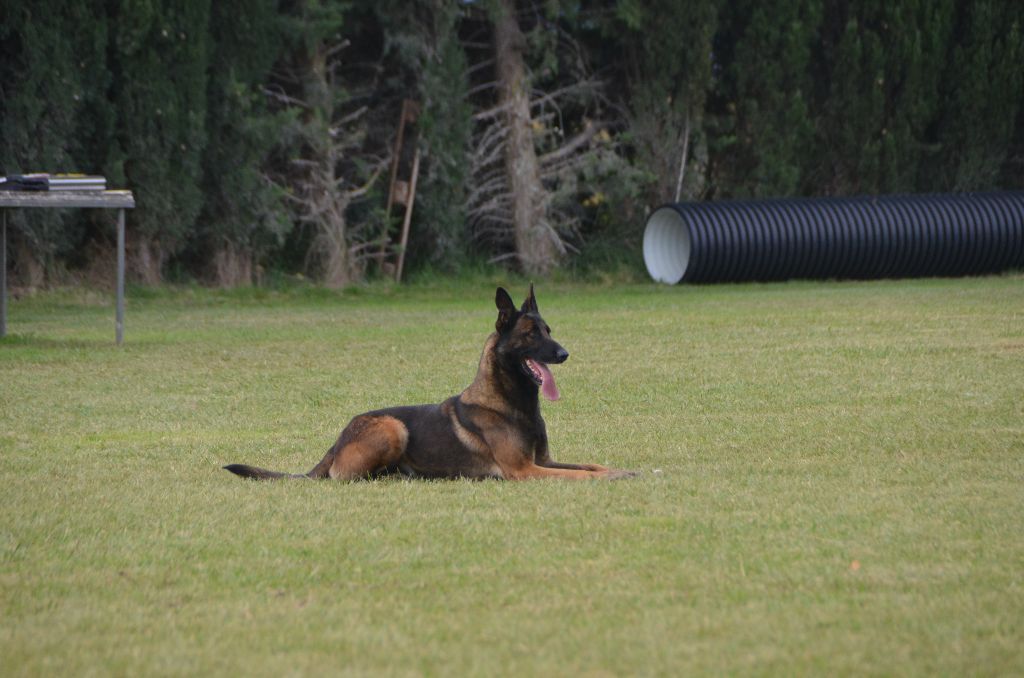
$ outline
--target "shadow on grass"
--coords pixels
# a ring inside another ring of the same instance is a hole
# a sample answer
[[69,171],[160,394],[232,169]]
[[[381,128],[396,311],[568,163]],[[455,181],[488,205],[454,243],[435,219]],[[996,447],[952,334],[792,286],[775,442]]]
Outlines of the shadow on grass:
[[44,351],[115,349],[171,344],[175,342],[159,338],[149,337],[133,339],[127,336],[123,345],[117,346],[112,330],[110,338],[86,337],[73,337],[61,338],[50,336],[46,336],[33,332],[9,334],[4,337],[0,337],[0,348],[27,348]]
[[21,347],[27,347],[39,349],[88,349],[102,347],[108,345],[112,346],[116,345],[113,336],[109,340],[88,338],[57,338],[40,335],[32,332],[9,334],[0,338],[0,346]]

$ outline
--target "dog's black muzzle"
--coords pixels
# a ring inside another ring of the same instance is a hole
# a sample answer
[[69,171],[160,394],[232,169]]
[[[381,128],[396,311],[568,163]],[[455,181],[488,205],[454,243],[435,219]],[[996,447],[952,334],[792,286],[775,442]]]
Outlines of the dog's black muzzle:
[[561,346],[554,341],[551,346],[545,347],[545,350],[538,357],[539,360],[547,364],[558,364],[563,363],[569,358],[569,353]]

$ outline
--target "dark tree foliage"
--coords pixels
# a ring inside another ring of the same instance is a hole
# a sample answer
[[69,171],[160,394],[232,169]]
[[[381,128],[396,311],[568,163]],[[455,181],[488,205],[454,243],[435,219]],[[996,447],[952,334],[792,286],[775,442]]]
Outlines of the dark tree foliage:
[[258,257],[281,245],[291,226],[279,194],[264,177],[263,163],[278,140],[281,119],[270,112],[264,90],[272,68],[281,54],[282,30],[275,6],[263,0],[219,0],[211,5],[210,27],[213,35],[207,96],[206,128],[211,142],[206,145],[202,158],[203,204],[191,243],[190,256],[198,270],[206,267],[213,282],[227,286],[252,283],[257,278]]
[[713,149],[715,194],[735,197],[789,195],[800,193],[807,149],[813,143],[814,127],[811,116],[813,82],[811,70],[814,46],[821,19],[821,4],[812,0],[742,0],[723,4],[714,46],[716,62],[709,112]]
[[[929,129],[939,115],[940,93],[943,72],[933,66],[945,61],[952,30],[955,2],[951,0],[909,0],[905,2],[886,6],[888,10],[882,19],[886,63],[883,86],[886,102],[886,121],[881,134],[880,191],[892,193],[907,193],[916,191],[927,181],[925,170],[934,163],[937,149],[935,142],[929,138]],[[937,185],[933,190],[949,190]]]
[[936,139],[940,149],[930,169],[930,181],[942,190],[974,190],[1000,186],[1004,180],[1001,174],[1014,133],[1019,133],[1020,112],[1024,94],[1024,3],[981,0],[968,3],[956,3],[956,18],[952,44],[942,70]]
[[[692,199],[702,194],[706,159],[705,103],[711,84],[713,51],[712,42],[718,21],[718,4],[707,0],[681,3],[676,0],[658,0],[651,2],[636,0],[620,0],[616,5],[613,29],[621,41],[627,77],[628,95],[624,104],[627,113],[629,141],[636,153],[636,160],[648,175],[647,204],[651,206],[677,197]],[[676,190],[682,173],[685,183],[687,172],[690,179],[684,186],[685,193]]]
[[[368,264],[397,240],[396,224],[382,220],[387,168],[403,98],[421,103],[411,151],[419,149],[421,168],[407,265],[451,271],[474,261],[498,260],[523,267],[526,243],[514,240],[512,205],[518,205],[505,143],[515,138],[520,156],[536,159],[536,218],[558,240],[559,255],[538,268],[637,261],[645,212],[668,200],[769,196],[989,190],[1024,186],[1024,3],[995,0],[669,0],[608,2],[392,0],[217,0],[39,0],[0,4],[0,174],[34,171],[96,172],[134,191],[139,207],[129,214],[129,258],[135,279],[155,283],[173,273],[223,285],[258,283],[261,271],[308,272],[328,284],[346,284],[382,269]],[[91,212],[13,212],[9,217],[11,271],[19,285],[57,283],[110,254],[111,221]],[[520,87],[514,117],[504,107],[497,44],[516,56]],[[502,24],[515,44],[495,40]]]
[[145,282],[159,282],[164,264],[183,248],[194,229],[203,202],[202,157],[209,137],[206,130],[207,90],[211,36],[209,29],[210,0],[156,0],[144,3],[122,0],[113,4],[111,13],[118,29],[111,32],[111,50],[113,54],[111,98],[119,113],[114,142],[124,158],[123,177],[136,193],[137,207],[131,214],[134,270]]
[[[68,3],[57,0],[42,0],[30,3],[9,3],[0,16],[0,175],[44,171],[100,171],[104,168],[111,125],[111,107],[106,98],[106,88],[112,78],[106,61],[107,29],[102,1]],[[20,278],[27,285],[42,284],[46,270],[60,269],[61,259],[73,257],[85,234],[85,219],[80,215],[62,214],[47,210],[19,210],[11,212],[8,220],[13,263]]]

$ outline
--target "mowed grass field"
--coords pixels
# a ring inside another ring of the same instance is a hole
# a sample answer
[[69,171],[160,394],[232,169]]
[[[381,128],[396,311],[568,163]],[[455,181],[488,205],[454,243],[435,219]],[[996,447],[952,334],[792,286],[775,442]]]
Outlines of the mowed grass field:
[[[351,416],[381,406],[439,401],[469,384],[494,316],[494,280],[364,288],[335,293],[312,289],[226,293],[187,289],[129,293],[125,347],[113,346],[113,302],[107,293],[51,292],[11,303],[8,338],[0,340],[0,675],[24,675],[797,675],[1019,675],[1024,672],[1024,276],[973,279],[682,287],[551,284],[538,286],[539,308],[572,357],[554,370],[563,399],[543,405],[555,458],[637,469],[639,477],[617,482],[325,481],[251,482],[220,470],[232,461],[303,473],[319,459]],[[518,303],[526,284],[508,285]]]

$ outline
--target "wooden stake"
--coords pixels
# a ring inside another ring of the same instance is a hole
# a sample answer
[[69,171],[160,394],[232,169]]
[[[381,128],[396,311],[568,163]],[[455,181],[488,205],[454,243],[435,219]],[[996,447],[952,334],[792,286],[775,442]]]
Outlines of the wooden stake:
[[415,200],[417,181],[418,177],[420,154],[419,149],[417,146],[414,156],[409,190],[409,194],[404,217],[402,231],[398,261],[396,269],[395,278],[396,282],[401,282],[406,249],[411,221],[412,212]]

